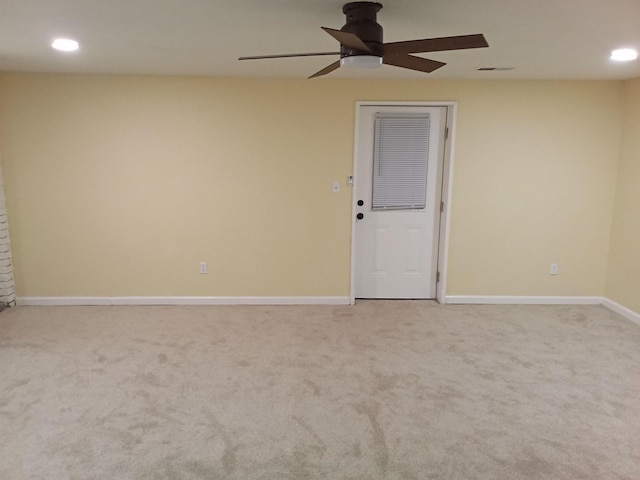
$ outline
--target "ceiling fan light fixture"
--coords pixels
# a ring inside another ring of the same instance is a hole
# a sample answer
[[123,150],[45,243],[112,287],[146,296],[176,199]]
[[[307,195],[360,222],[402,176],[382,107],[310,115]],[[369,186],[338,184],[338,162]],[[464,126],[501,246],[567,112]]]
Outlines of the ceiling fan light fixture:
[[340,63],[341,67],[349,68],[354,69],[371,69],[380,67],[382,64],[382,57],[373,55],[356,55],[352,56],[348,56],[340,58]]
[[627,48],[623,48],[621,49],[613,50],[611,54],[610,59],[616,61],[630,61],[638,59],[638,53],[635,49]]

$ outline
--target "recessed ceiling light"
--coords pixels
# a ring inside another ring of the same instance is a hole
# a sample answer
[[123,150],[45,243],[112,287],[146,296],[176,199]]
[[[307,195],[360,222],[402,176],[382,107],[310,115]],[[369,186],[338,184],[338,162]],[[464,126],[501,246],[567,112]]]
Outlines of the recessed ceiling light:
[[73,39],[63,38],[58,38],[53,41],[51,45],[53,48],[60,51],[69,52],[75,51],[79,49],[79,43]]
[[618,49],[612,51],[610,59],[617,61],[630,61],[634,60],[638,58],[638,53],[636,50],[628,48],[624,48],[622,49]]

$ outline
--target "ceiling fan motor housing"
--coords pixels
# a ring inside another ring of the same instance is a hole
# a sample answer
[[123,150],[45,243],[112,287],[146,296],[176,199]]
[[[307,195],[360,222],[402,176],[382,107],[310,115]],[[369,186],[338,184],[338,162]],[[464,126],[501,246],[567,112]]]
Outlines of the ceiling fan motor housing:
[[370,52],[360,50],[341,46],[341,50],[340,54],[341,58],[362,55],[372,55],[382,57],[383,51],[383,27],[377,23],[377,13],[383,8],[382,4],[375,2],[352,2],[343,5],[343,12],[346,16],[346,23],[341,29],[341,31],[355,34],[369,47]]

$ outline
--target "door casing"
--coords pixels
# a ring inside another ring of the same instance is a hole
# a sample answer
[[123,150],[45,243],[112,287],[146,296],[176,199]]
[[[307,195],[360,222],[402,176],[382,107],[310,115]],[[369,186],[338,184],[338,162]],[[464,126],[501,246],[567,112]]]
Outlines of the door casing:
[[[438,242],[438,264],[439,280],[436,286],[436,298],[439,303],[445,303],[446,293],[448,249],[449,245],[449,236],[451,191],[455,138],[455,122],[457,110],[457,102],[448,101],[434,102],[403,102],[357,101],[356,106],[353,172],[355,172],[359,155],[360,141],[360,129],[361,107],[368,106],[396,107],[413,106],[436,107],[446,107],[446,125],[448,133],[444,143],[444,153],[442,179],[441,200],[444,204],[444,209],[440,218],[440,228]],[[352,190],[351,263],[350,272],[350,305],[355,304],[355,258],[356,240],[355,236],[356,220],[356,200],[355,195],[358,178],[354,176],[354,186]]]

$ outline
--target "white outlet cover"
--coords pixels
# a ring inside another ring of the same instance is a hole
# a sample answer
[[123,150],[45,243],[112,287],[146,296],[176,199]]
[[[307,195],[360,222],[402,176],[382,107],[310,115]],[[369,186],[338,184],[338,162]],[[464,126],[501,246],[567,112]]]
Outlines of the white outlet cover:
[[335,181],[334,180],[332,187],[332,192],[335,193],[339,193],[340,191],[340,186],[339,182]]

